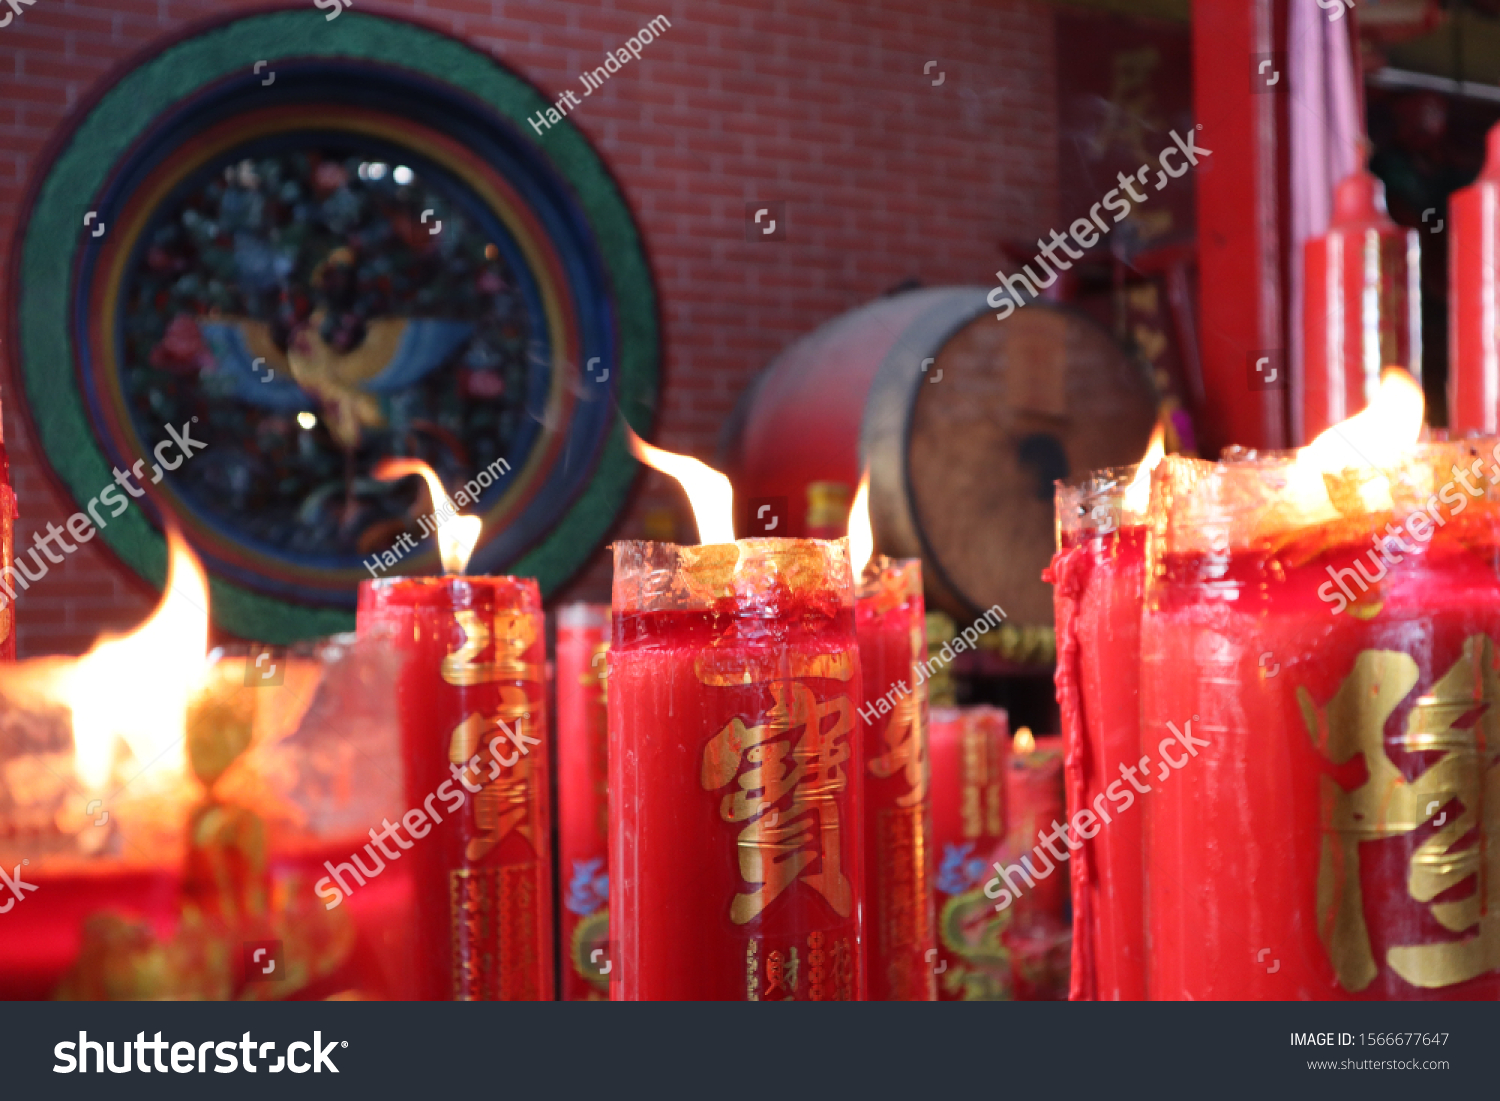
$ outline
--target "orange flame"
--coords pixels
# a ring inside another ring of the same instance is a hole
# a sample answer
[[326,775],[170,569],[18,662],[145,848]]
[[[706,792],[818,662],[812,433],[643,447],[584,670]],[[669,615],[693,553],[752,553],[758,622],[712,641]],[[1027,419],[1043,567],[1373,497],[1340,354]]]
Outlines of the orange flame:
[[[1426,408],[1422,388],[1405,369],[1389,366],[1382,372],[1379,390],[1364,410],[1325,430],[1309,444],[1298,451],[1288,488],[1295,500],[1307,507],[1327,500],[1323,474],[1336,474],[1351,468],[1384,468],[1396,465],[1420,438]],[[1374,511],[1391,507],[1389,482],[1381,476],[1360,484],[1360,492],[1366,507]]]
[[701,544],[734,543],[735,539],[733,525],[733,488],[726,476],[694,458],[665,451],[643,441],[626,423],[625,430],[632,453],[643,463],[675,479],[687,493],[693,512]]
[[431,467],[420,460],[409,458],[386,458],[373,469],[373,476],[380,480],[390,481],[413,475],[422,476],[428,488],[437,532],[440,558],[446,574],[463,574],[482,530],[483,522],[479,517],[458,514],[456,506]]
[[1035,738],[1029,727],[1022,726],[1017,730],[1013,740],[1013,750],[1018,755],[1027,755],[1033,753],[1036,748]]
[[133,756],[132,777],[181,775],[185,770],[186,709],[191,696],[201,687],[208,639],[208,587],[201,565],[175,530],[168,529],[169,562],[167,582],[160,605],[134,633],[103,637],[83,658],[41,658],[6,668],[0,676],[0,694],[18,705],[35,708],[63,705],[71,710],[76,777],[90,793],[104,790],[114,774],[121,741]]
[[1151,435],[1147,449],[1141,460],[1136,474],[1124,493],[1123,502],[1125,509],[1136,514],[1145,514],[1149,505],[1151,473],[1164,457],[1164,424],[1158,421]]
[[848,527],[849,551],[855,580],[860,578],[866,565],[874,555],[874,540],[869,507],[870,475],[867,467],[862,477],[849,514]]

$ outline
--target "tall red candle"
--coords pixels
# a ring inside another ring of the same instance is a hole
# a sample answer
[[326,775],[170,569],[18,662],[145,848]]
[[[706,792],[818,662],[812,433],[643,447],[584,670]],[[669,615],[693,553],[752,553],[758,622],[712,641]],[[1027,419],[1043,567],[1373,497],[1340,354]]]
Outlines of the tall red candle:
[[553,997],[552,894],[544,632],[539,591],[535,580],[506,577],[392,577],[360,583],[357,624],[361,636],[385,633],[404,658],[397,690],[408,810],[392,832],[398,855],[410,860],[415,899],[416,987],[423,1000],[549,1000]]
[[610,609],[607,605],[571,604],[558,610],[556,645],[556,709],[558,788],[558,814],[561,908],[562,1000],[596,1000],[607,997],[613,966],[609,959],[608,864],[608,738],[605,659],[609,646]]
[[[1420,273],[1418,231],[1400,229],[1386,214],[1383,183],[1362,169],[1337,184],[1330,228],[1324,236],[1309,240],[1304,247],[1303,435],[1306,440],[1364,408],[1378,387],[1381,370],[1386,364],[1407,364],[1418,374],[1421,366]],[[1259,381],[1270,386],[1275,380],[1262,372]]]
[[1005,834],[1005,778],[1009,741],[1006,712],[992,707],[953,708],[934,707],[931,714],[930,739],[935,895],[939,940],[937,962],[940,1000],[994,1000],[1009,997],[1010,962],[1000,937],[1011,915],[996,913],[983,888],[993,852]]
[[931,876],[931,809],[928,780],[928,710],[925,678],[926,632],[920,561],[877,558],[866,568],[857,601],[857,626],[864,698],[860,710],[866,764],[864,835],[869,897],[868,974],[870,1000],[935,1000],[936,931]]
[[1053,585],[1058,654],[1055,682],[1064,740],[1068,816],[1087,809],[1102,826],[1091,838],[1075,837],[1081,848],[1070,857],[1073,921],[1071,998],[1136,1001],[1145,998],[1142,833],[1144,817],[1123,771],[1139,760],[1139,641],[1146,534],[1144,510],[1126,489],[1137,485],[1140,466],[1094,473],[1075,486],[1058,486],[1057,509],[1060,548],[1047,573]]
[[[1500,995],[1500,852],[1493,843],[1500,806],[1494,791],[1500,672],[1495,646],[1500,627],[1500,443],[1486,439],[1425,445],[1392,462],[1329,474],[1283,459],[1221,465],[1171,458],[1155,473],[1142,649],[1142,752],[1149,755],[1146,837],[1149,995],[1154,999],[1493,999]],[[1366,433],[1358,449],[1374,457],[1377,440]]]
[[619,997],[628,1000],[864,1000],[863,755],[855,724],[861,690],[852,583],[846,541],[751,539],[692,547],[640,542],[616,543],[613,594],[614,626],[609,661],[611,924],[618,948]]
[[1488,132],[1486,163],[1475,183],[1454,193],[1449,199],[1449,427],[1455,436],[1475,431],[1491,435],[1500,433],[1500,123]]

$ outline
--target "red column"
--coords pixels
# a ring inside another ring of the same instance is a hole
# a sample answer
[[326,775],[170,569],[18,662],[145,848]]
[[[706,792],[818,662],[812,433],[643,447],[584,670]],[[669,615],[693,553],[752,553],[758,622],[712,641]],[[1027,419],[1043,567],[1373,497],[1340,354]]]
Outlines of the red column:
[[[1277,18],[1278,0],[1193,0],[1192,17],[1195,116],[1202,128],[1196,141],[1213,152],[1196,171],[1201,332],[1206,399],[1199,432],[1203,455],[1212,456],[1229,443],[1261,448],[1287,445],[1286,332],[1282,301],[1285,286],[1283,148],[1287,81],[1283,20]],[[1266,359],[1257,377],[1256,362]]]

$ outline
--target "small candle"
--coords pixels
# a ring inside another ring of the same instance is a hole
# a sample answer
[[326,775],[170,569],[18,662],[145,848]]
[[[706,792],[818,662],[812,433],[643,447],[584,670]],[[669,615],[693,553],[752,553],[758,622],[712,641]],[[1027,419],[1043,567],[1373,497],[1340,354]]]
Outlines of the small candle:
[[1006,850],[1028,861],[1036,882],[1020,894],[1012,908],[1015,925],[1060,924],[1066,905],[1068,877],[1061,865],[1080,844],[1075,838],[1057,831],[1064,818],[1063,749],[1061,736],[1036,738],[1027,727],[1018,730],[1005,775],[1006,823]]
[[931,783],[935,893],[939,940],[936,961],[940,1000],[997,1000],[1009,997],[1009,959],[1000,937],[1010,915],[997,915],[982,886],[990,871],[990,858],[1006,832],[1005,780],[1009,741],[1007,713],[992,707],[933,707],[930,728]]
[[1073,485],[1059,485],[1056,499],[1059,547],[1046,576],[1053,583],[1058,657],[1055,681],[1064,739],[1066,792],[1070,817],[1087,810],[1084,828],[1097,828],[1091,837],[1075,836],[1080,846],[1070,863],[1073,922],[1071,997],[1077,1000],[1139,1000],[1145,998],[1142,833],[1144,816],[1122,777],[1140,758],[1139,711],[1139,640],[1150,473],[1162,455],[1160,427],[1141,465],[1118,471],[1098,471]]
[[608,898],[608,739],[606,657],[609,646],[610,609],[607,605],[571,604],[558,610],[556,646],[556,713],[558,773],[558,816],[561,906],[562,1000],[597,1000],[607,997],[613,968],[610,961]]
[[1500,675],[1494,640],[1500,639],[1499,444],[1494,438],[1417,445],[1422,393],[1403,371],[1389,371],[1370,407],[1295,456],[1219,464],[1169,458],[1154,476],[1142,653],[1142,751],[1149,754],[1146,838],[1149,995],[1155,999],[1493,999],[1500,995],[1500,934],[1496,914],[1496,801],[1488,797]]
[[[403,657],[397,690],[408,811],[385,831],[391,842],[365,851],[372,863],[408,857],[416,901],[416,988],[422,1000],[551,1000],[553,996],[552,860],[545,682],[545,644],[540,593],[536,581],[519,577],[386,577],[360,583],[356,628],[362,637],[384,636]],[[425,464],[389,460],[375,471],[380,476],[420,473],[427,479],[439,521],[438,536],[446,570],[460,572],[479,533],[478,518],[456,516],[443,488]],[[338,871],[357,879],[369,869],[344,865]]]

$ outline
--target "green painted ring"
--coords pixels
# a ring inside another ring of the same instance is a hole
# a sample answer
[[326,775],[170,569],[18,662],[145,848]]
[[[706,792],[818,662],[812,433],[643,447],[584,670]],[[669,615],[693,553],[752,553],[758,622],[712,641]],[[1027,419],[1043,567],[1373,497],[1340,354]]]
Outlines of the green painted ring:
[[[204,87],[244,73],[260,58],[351,58],[402,68],[460,89],[521,129],[528,118],[552,105],[535,87],[488,56],[431,29],[404,21],[345,10],[337,21],[302,9],[259,14],[214,24],[155,53],[115,81],[60,140],[24,205],[9,268],[17,292],[9,297],[9,332],[20,351],[19,378],[28,399],[24,410],[52,473],[75,501],[86,501],[112,480],[110,465],[94,439],[83,402],[70,374],[76,352],[70,317],[76,307],[74,277],[85,242],[82,217],[118,162],[161,113]],[[618,396],[622,416],[640,431],[651,424],[659,393],[660,325],[652,275],[637,226],[619,186],[588,140],[567,118],[550,128],[538,149],[569,187],[595,235],[616,310],[620,372]],[[545,598],[578,570],[615,522],[638,470],[618,418],[605,440],[595,474],[552,530],[513,565],[512,573],[536,578]],[[278,644],[350,629],[354,618],[344,610],[302,607],[210,575],[211,604],[216,622],[232,634]],[[166,584],[167,541],[139,509],[132,508],[99,531],[107,544],[132,570],[158,589]],[[39,406],[29,398],[45,391],[51,400]],[[299,43],[294,56],[284,49],[287,42]]]

